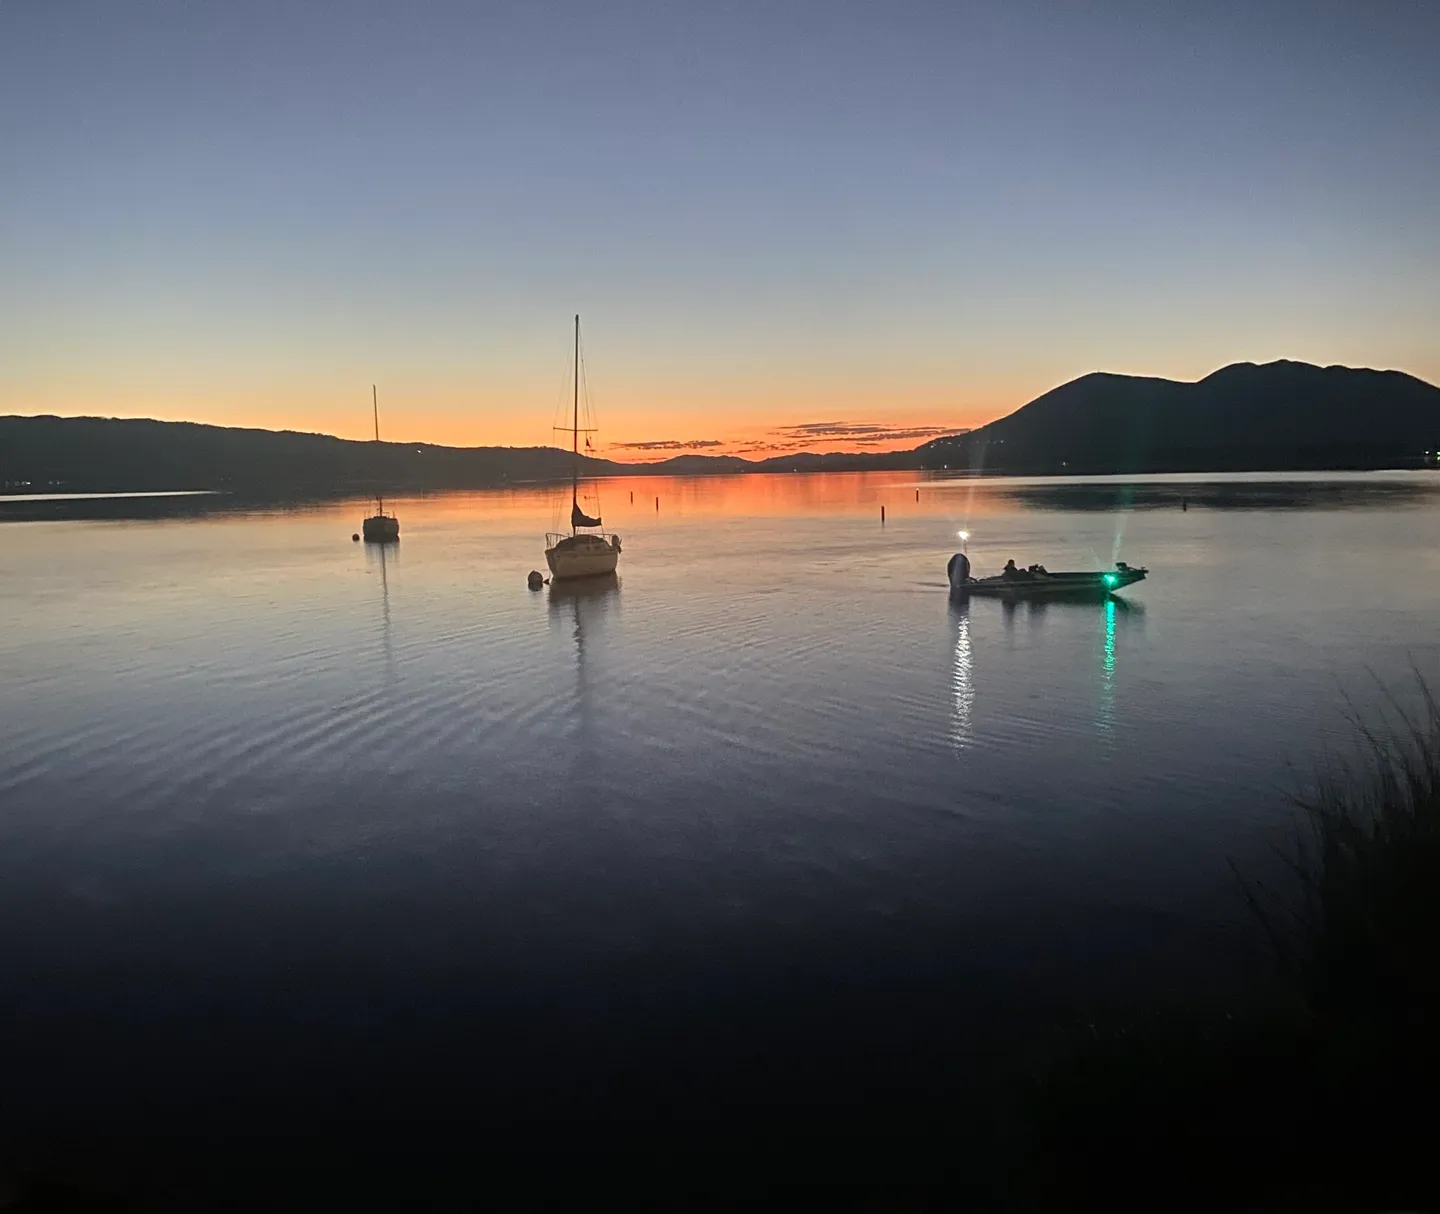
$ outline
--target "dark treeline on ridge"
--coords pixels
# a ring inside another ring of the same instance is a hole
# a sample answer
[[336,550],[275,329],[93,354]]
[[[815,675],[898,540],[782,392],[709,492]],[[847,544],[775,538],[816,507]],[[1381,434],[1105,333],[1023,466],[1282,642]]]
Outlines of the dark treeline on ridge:
[[[1440,447],[1440,389],[1400,372],[1283,363],[1230,365],[1195,383],[1097,373],[1061,385],[1006,417],[968,433],[932,440],[910,451],[866,453],[796,453],[755,462],[732,456],[686,455],[658,462],[634,464],[582,457],[584,476],[894,469],[944,469],[996,474],[1074,474],[1412,467],[1435,463]],[[572,454],[555,448],[451,447],[423,443],[359,442],[320,435],[145,420],[0,416],[0,493],[125,492],[198,489],[260,494],[355,492],[475,488],[569,477]]]
[[[262,495],[461,489],[569,479],[573,454],[556,448],[479,447],[461,448],[424,443],[351,441],[323,435],[148,420],[0,416],[0,493],[210,490]],[[583,477],[655,474],[682,475],[766,471],[850,470],[919,467],[912,452],[848,455],[800,454],[757,463],[734,457],[683,456],[661,462],[630,464],[581,456]]]
[[1100,373],[1084,376],[1050,391],[1010,415],[963,435],[932,440],[918,450],[924,467],[1023,474],[1070,474],[1392,468],[1432,464],[1440,442],[1440,389],[1404,373],[1280,361],[1262,365],[1243,363],[1228,366],[1195,383]]

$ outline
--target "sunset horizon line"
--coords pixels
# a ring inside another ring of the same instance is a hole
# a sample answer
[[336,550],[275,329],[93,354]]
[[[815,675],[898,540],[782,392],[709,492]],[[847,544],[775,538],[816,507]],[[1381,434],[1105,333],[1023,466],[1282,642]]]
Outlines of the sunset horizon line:
[[[618,463],[649,464],[688,454],[758,461],[799,454],[838,455],[904,453],[936,438],[967,433],[1008,416],[1063,386],[1097,374],[1195,384],[1232,366],[1289,363],[1403,374],[1428,383],[1424,374],[1386,365],[1284,358],[1233,358],[1201,374],[1163,375],[1095,369],[1055,381],[1043,389],[1020,388],[1004,403],[952,405],[953,412],[969,416],[947,424],[935,419],[946,407],[869,411],[854,399],[837,404],[835,412],[818,420],[767,422],[754,415],[733,417],[730,425],[705,426],[691,409],[633,408],[621,411],[622,421],[604,429],[622,437],[597,441],[586,454]],[[236,405],[217,399],[208,408],[187,402],[168,408],[159,402],[127,408],[116,403],[108,410],[66,408],[61,402],[23,402],[7,416],[153,422],[323,436],[349,442],[369,441],[370,409],[354,411],[328,394],[303,408],[260,406],[243,423],[235,420]],[[499,415],[461,401],[453,394],[423,395],[418,409],[413,395],[398,412],[399,418],[410,416],[430,437],[385,438],[386,418],[382,392],[381,437],[387,443],[455,449],[566,449],[567,441],[544,441],[543,431],[524,410],[509,410]],[[666,434],[667,413],[679,424]]]
[[[671,439],[629,440],[601,444],[584,454],[589,458],[627,464],[661,463],[683,455],[697,455],[709,458],[737,458],[756,462],[775,457],[810,455],[896,454],[910,451],[932,439],[970,433],[976,426],[888,426],[865,422],[836,422],[789,423],[770,432],[789,437],[774,441],[759,439]],[[34,420],[121,422],[201,426],[219,429],[321,437],[343,442],[372,442],[377,440],[294,426],[241,425],[193,418],[48,411],[44,412],[0,414],[0,418],[20,418]],[[521,450],[546,449],[565,450],[565,444],[532,442],[449,442],[418,438],[380,438],[388,446],[412,446],[462,451],[493,449]],[[810,438],[795,437],[810,432]]]

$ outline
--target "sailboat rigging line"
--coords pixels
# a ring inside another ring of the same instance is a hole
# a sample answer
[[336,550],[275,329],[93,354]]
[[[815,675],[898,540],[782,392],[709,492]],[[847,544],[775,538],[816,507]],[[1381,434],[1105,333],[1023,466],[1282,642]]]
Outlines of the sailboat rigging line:
[[[580,477],[581,454],[579,447],[579,438],[582,433],[586,435],[586,450],[594,452],[588,436],[596,431],[595,426],[579,427],[579,407],[583,389],[586,408],[586,422],[593,422],[587,379],[585,372],[579,313],[574,316],[574,334],[572,400],[572,502],[570,529],[572,536],[577,532],[577,518],[588,518],[580,509],[578,502],[578,485]],[[600,516],[598,510],[596,518],[582,525],[598,526]],[[595,495],[596,507],[600,506],[597,491]]]
[[620,549],[619,538],[603,532],[602,517],[598,511],[593,517],[579,506],[579,485],[582,457],[579,440],[582,430],[587,434],[586,451],[594,450],[588,437],[592,427],[580,427],[581,386],[586,388],[586,421],[592,421],[585,372],[579,313],[574,318],[573,355],[571,383],[571,507],[568,533],[547,533],[545,555],[552,574],[552,583],[561,579],[614,576]]

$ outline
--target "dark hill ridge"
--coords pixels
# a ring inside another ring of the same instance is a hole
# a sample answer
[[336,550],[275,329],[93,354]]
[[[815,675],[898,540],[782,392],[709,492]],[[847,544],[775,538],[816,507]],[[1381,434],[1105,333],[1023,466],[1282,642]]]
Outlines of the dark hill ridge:
[[1011,414],[962,436],[935,439],[918,449],[924,467],[1012,473],[1094,473],[1400,467],[1420,465],[1440,447],[1440,389],[1400,372],[1279,361],[1266,364],[1240,363],[1227,366],[1194,383],[1093,372],[1052,390]]
[[[1090,473],[1402,467],[1418,466],[1440,448],[1440,389],[1403,373],[1283,362],[1230,365],[1194,383],[1095,372],[1053,389],[1008,416],[968,433],[932,440],[911,451],[841,454],[798,453],[760,460],[689,454],[658,462],[635,464],[584,458],[583,475],[653,474],[694,475],[748,472],[943,468],[999,473]],[[553,448],[449,447],[432,444],[359,442],[320,435],[146,420],[0,416],[0,492],[128,492],[206,488],[260,496],[483,487],[569,477],[571,453]]]
[[129,419],[13,417],[0,417],[0,479],[9,493],[55,489],[89,492],[111,492],[201,489],[262,493],[354,489],[360,492],[374,485],[461,486],[569,476],[570,455],[550,448],[449,448],[427,444],[367,443],[308,433],[220,427],[196,423]]
[[[555,448],[449,447],[436,444],[356,441],[309,433],[222,427],[198,423],[121,419],[0,416],[0,493],[67,492],[132,492],[202,489],[261,496],[433,490],[569,479],[572,453]],[[649,474],[689,475],[765,471],[855,470],[918,467],[913,452],[828,454],[801,453],[757,462],[729,456],[684,455],[655,463],[632,464],[582,457],[582,474],[587,477]]]

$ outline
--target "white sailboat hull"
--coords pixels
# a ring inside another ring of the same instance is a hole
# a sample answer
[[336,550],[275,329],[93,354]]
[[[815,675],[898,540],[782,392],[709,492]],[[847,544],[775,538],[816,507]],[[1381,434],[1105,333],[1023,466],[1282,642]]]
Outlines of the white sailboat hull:
[[365,541],[375,543],[392,543],[399,541],[399,520],[392,515],[377,515],[363,519],[362,530]]
[[600,535],[576,535],[563,538],[547,547],[545,555],[553,580],[561,580],[608,575],[616,572],[620,550],[618,540]]
[[580,456],[579,447],[579,404],[581,376],[580,319],[579,314],[575,315],[572,414],[572,457],[574,462],[571,489],[570,534],[547,534],[545,556],[554,582],[614,575],[621,549],[619,538],[600,531],[601,519],[598,514],[592,518],[582,510],[579,503]]

